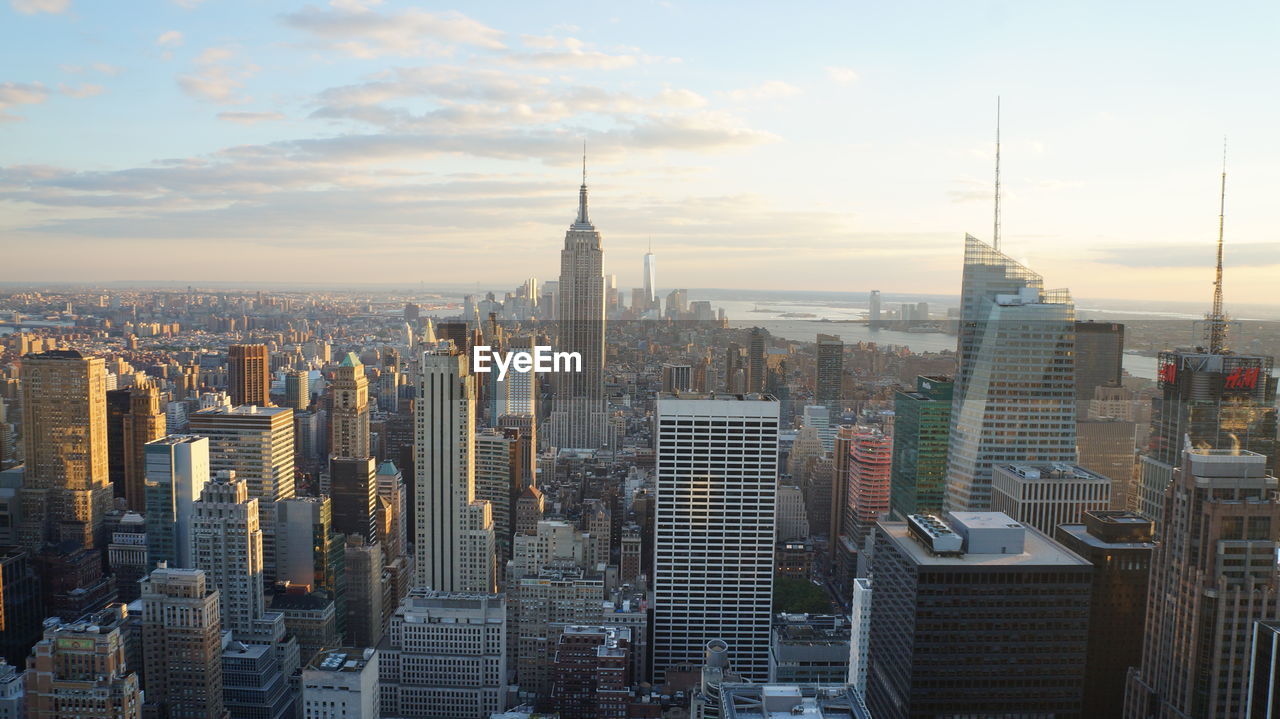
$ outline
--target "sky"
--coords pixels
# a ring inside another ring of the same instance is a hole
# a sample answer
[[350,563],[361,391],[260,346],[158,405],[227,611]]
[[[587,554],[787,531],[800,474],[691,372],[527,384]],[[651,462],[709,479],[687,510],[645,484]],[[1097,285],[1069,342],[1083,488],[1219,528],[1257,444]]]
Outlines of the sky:
[[531,276],[554,280],[565,231],[574,217],[585,140],[592,220],[603,235],[606,268],[624,289],[640,284],[642,255],[652,242],[660,286],[958,293],[964,232],[991,239],[996,101],[1002,105],[1003,250],[1081,298],[1210,298],[1224,135],[1227,139],[1226,301],[1272,304],[1280,255],[1280,94],[1274,91],[1280,68],[1280,3],[948,2],[489,2],[460,5],[368,0],[273,2],[225,0],[0,0],[0,281],[474,282],[500,290]]

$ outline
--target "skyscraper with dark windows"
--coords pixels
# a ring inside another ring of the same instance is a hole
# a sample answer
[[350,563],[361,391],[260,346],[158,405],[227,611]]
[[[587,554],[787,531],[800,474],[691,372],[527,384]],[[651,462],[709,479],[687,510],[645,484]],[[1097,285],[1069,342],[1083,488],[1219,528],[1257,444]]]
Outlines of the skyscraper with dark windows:
[[972,236],[966,236],[958,351],[958,365],[950,423],[946,509],[978,511],[990,508],[992,465],[1002,463],[1074,463],[1076,458],[1074,375],[1074,308],[1067,290],[1044,291],[1041,277]]
[[581,372],[563,372],[556,375],[556,391],[550,423],[550,443],[557,448],[597,449],[609,444],[608,410],[604,387],[605,339],[605,299],[601,235],[589,219],[584,159],[583,183],[580,188],[577,218],[566,233],[560,268],[557,351],[580,353],[582,364]]
[[895,392],[890,515],[900,521],[912,514],[941,514],[944,500],[950,425],[954,384],[951,377],[935,376],[917,378],[915,390]]
[[818,334],[815,350],[815,402],[827,407],[833,420],[838,418],[842,410],[843,353],[844,345],[838,336]]
[[1124,324],[1089,320],[1075,322],[1076,347],[1075,352],[1075,376],[1077,416],[1081,420],[1087,418],[1089,405],[1098,386],[1119,386],[1121,380],[1124,343]]

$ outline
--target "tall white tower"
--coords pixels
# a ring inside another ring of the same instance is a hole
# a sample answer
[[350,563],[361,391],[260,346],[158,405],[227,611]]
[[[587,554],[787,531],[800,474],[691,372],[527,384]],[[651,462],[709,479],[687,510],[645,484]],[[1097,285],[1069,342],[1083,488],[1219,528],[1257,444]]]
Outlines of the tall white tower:
[[475,499],[474,458],[475,398],[474,376],[469,373],[466,358],[446,341],[425,352],[420,360],[415,409],[415,549],[416,553],[415,586],[439,591],[492,592],[496,585],[494,530],[489,502]]
[[234,472],[221,472],[203,488],[199,500],[193,504],[192,530],[195,546],[195,568],[203,570],[208,580],[220,593],[220,614],[223,626],[239,638],[255,635],[255,622],[263,618],[265,611],[263,572],[263,536],[259,523],[258,497],[250,497],[247,481],[235,478]]
[[681,664],[700,665],[708,641],[720,639],[728,644],[733,666],[748,682],[768,681],[778,460],[779,403],[768,395],[662,395],[658,398],[657,503],[654,552],[654,621],[653,664],[656,681],[662,681],[667,669]]

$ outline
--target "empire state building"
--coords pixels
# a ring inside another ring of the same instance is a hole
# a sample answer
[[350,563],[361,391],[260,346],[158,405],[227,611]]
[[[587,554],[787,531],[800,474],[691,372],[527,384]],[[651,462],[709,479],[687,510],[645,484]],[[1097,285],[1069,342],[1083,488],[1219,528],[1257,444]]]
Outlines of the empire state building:
[[595,449],[608,445],[608,416],[604,388],[605,333],[605,287],[602,267],[603,253],[600,234],[589,220],[584,156],[583,182],[579,192],[579,206],[576,219],[567,232],[561,256],[558,317],[559,337],[558,351],[579,353],[582,359],[582,372],[565,372],[556,375],[556,393],[550,423],[550,442],[558,448]]

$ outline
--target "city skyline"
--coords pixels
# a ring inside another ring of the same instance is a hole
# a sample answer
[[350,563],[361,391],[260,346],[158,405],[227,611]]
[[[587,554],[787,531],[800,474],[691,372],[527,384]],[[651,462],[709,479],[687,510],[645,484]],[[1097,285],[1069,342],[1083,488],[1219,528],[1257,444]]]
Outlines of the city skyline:
[[[0,115],[12,140],[0,154],[0,226],[10,258],[0,281],[299,280],[439,281],[461,276],[505,284],[507,261],[540,277],[554,277],[553,249],[565,223],[581,140],[587,140],[599,222],[610,231],[606,274],[618,274],[622,289],[641,285],[642,260],[651,235],[666,286],[693,286],[712,262],[740,287],[862,289],[871,277],[887,292],[955,290],[964,231],[989,240],[995,95],[1003,95],[1003,249],[1022,263],[1054,269],[1047,281],[1084,297],[1134,298],[1180,286],[1211,286],[1219,138],[1231,135],[1227,213],[1227,304],[1265,302],[1276,245],[1270,241],[1274,104],[1240,87],[1280,59],[1261,34],[1275,8],[1254,7],[1251,23],[1232,23],[1231,41],[1200,32],[1240,18],[1183,4],[1173,12],[1108,7],[1105,28],[1091,21],[1098,8],[951,7],[923,2],[899,8],[794,9],[781,19],[748,5],[735,16],[740,47],[769,41],[783,51],[773,63],[728,46],[713,33],[720,12],[669,2],[638,8],[421,10],[404,3],[338,0],[327,5],[280,4],[258,10],[215,3],[157,3],[128,22],[76,0],[15,0],[7,5]],[[229,252],[207,254],[185,272],[157,250],[179,240],[215,242]],[[233,258],[248,250],[260,260],[249,266]],[[1147,90],[1140,107],[1130,97],[1134,85]],[[910,30],[913,43],[892,42]]]

